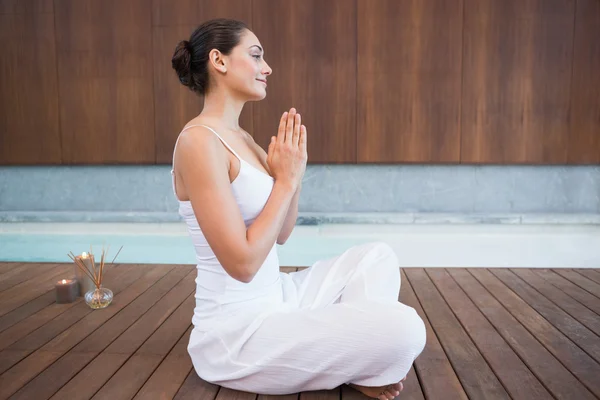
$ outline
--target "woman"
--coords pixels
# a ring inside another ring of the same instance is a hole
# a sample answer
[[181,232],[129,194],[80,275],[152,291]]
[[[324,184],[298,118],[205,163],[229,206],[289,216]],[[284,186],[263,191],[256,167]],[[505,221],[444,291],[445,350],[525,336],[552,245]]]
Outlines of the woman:
[[276,244],[284,244],[296,222],[299,195],[307,158],[307,131],[294,107],[282,115],[276,137],[272,137],[266,153],[239,125],[239,116],[245,102],[265,99],[268,78],[273,72],[264,59],[264,52],[258,39],[242,22],[220,19],[206,22],[195,30],[189,39],[179,43],[171,62],[181,83],[204,97],[204,110],[184,127],[175,146],[173,161],[173,188],[180,205],[179,212],[186,222],[197,254],[196,304],[192,321],[194,325],[188,348],[195,370],[202,379],[229,388],[263,394],[283,394],[333,388],[346,383],[370,397],[389,400],[398,395],[404,378],[425,344],[425,329],[422,321],[413,309],[397,302],[400,285],[399,263],[391,247],[381,242],[352,247],[338,257],[319,261],[303,271],[288,274],[280,273]]

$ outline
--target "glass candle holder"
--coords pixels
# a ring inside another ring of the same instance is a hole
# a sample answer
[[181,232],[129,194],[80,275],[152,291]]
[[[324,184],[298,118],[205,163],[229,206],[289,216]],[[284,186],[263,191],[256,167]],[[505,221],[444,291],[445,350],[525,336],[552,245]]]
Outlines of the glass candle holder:
[[89,291],[85,294],[85,299],[86,303],[90,308],[95,309],[101,309],[106,307],[112,302],[113,298],[113,292],[109,289],[101,287],[94,287],[94,289]]

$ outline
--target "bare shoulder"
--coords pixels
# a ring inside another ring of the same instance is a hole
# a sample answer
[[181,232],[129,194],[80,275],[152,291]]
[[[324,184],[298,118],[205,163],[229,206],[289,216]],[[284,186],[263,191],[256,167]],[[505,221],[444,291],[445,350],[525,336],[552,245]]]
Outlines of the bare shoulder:
[[179,142],[177,146],[176,153],[186,158],[190,156],[196,157],[201,154],[209,154],[218,156],[220,155],[224,156],[225,153],[221,147],[219,139],[207,128],[199,126],[193,126],[182,132],[179,137]]

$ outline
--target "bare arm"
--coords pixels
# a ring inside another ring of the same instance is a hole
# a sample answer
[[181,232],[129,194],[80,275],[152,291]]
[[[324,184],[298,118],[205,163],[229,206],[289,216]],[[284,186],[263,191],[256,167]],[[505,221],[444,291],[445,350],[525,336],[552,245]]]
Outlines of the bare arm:
[[286,242],[295,227],[298,215],[298,205],[301,188],[301,185],[299,185],[293,197],[290,205],[287,211],[286,217],[281,230],[277,238],[277,244],[282,245]]
[[177,166],[189,197],[196,217],[202,231],[220,263],[230,276],[242,282],[250,282],[266,258],[278,236],[296,188],[283,181],[275,182],[272,192],[263,210],[247,230],[231,189],[227,167],[227,153],[214,134],[200,127],[188,130],[180,139],[177,151]]
[[280,233],[294,196],[303,174],[306,161],[306,151],[305,128],[299,129],[299,115],[294,126],[295,111],[281,117],[277,140],[269,145],[268,163],[275,180],[270,196],[261,212],[248,229],[245,225],[242,216],[231,189],[227,165],[227,152],[213,133],[202,127],[192,128],[182,134],[176,153],[176,167],[191,203],[195,216],[202,231],[219,262],[230,276],[242,282],[250,282],[259,270]]

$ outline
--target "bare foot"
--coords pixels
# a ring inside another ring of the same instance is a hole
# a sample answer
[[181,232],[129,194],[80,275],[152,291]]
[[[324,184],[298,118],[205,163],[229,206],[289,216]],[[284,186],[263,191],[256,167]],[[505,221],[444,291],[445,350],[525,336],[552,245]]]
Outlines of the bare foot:
[[403,390],[403,386],[402,382],[407,378],[405,377],[399,382],[395,384],[387,385],[378,387],[362,386],[350,383],[348,385],[358,391],[366,395],[366,396],[380,400],[391,400],[395,398]]

